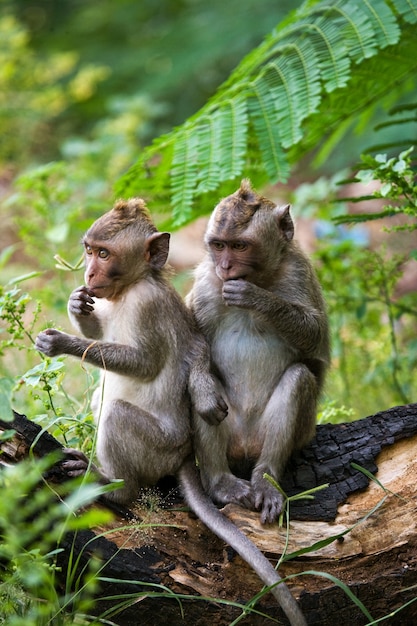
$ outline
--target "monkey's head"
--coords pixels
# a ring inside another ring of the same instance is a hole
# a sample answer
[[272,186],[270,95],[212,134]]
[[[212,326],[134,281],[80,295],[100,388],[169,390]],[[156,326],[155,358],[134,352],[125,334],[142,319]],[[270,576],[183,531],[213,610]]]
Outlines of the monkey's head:
[[268,286],[272,276],[278,269],[283,256],[294,236],[294,228],[289,205],[281,207],[254,191],[248,180],[243,180],[240,187],[235,193],[221,200],[211,215],[205,235],[205,241],[214,264],[217,276],[223,281],[234,279],[244,279],[264,287]]
[[111,210],[95,221],[86,233],[83,239],[85,255],[85,283],[97,298],[116,299],[131,285],[150,275],[157,275],[166,263],[169,251],[169,233],[158,232],[152,221],[148,210],[143,200],[139,198],[133,198],[126,201],[120,199]]

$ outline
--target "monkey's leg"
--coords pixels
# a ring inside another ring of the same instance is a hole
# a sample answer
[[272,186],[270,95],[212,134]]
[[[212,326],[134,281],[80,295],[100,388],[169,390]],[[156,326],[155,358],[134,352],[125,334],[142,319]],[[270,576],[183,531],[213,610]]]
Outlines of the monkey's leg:
[[120,503],[126,503],[135,498],[140,486],[154,485],[163,476],[176,473],[184,460],[191,452],[191,438],[187,421],[173,418],[166,415],[158,417],[126,401],[118,400],[111,403],[109,410],[100,418],[97,442],[97,455],[106,477],[124,479],[124,487],[108,495]]
[[293,450],[302,447],[313,437],[315,428],[317,393],[317,385],[315,377],[304,364],[294,364],[285,371],[273,393],[257,426],[258,432],[260,431],[263,444],[260,456],[252,473],[251,484],[253,489],[256,509],[261,510],[261,523],[272,523],[278,516],[282,508],[282,496],[263,476],[266,472],[278,481],[285,466]]
[[227,457],[227,448],[230,437],[230,422],[232,417],[230,413],[223,422],[216,426],[209,425],[197,415],[194,416],[194,437],[195,449],[200,469],[202,483],[206,491],[214,501],[220,504],[235,503],[252,509],[254,505],[251,487],[249,482],[235,476],[230,469]]

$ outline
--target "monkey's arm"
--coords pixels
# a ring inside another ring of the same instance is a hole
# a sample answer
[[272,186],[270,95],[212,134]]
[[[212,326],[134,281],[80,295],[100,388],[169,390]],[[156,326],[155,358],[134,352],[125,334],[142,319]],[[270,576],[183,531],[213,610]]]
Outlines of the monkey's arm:
[[202,335],[196,330],[193,339],[192,348],[188,355],[190,371],[188,386],[193,409],[204,421],[211,425],[217,425],[223,421],[228,413],[228,409],[227,405],[217,389],[217,384],[210,371],[210,358],[208,345]]
[[281,297],[275,293],[264,289],[243,279],[225,281],[223,288],[223,296],[225,304],[253,310],[262,315],[268,323],[274,326],[276,330],[290,345],[308,355],[314,355],[317,351],[317,347],[321,345],[323,340],[323,314],[310,303],[292,302],[285,298]]
[[93,293],[87,286],[80,286],[71,293],[68,303],[68,315],[74,327],[86,337],[93,339],[100,339],[102,336],[102,329],[99,321],[94,312],[94,304]]
[[50,357],[66,354],[78,357],[98,367],[124,375],[137,377],[144,381],[149,381],[154,379],[163,367],[165,355],[167,351],[162,344],[158,353],[155,355],[151,345],[143,341],[141,346],[136,347],[108,342],[91,341],[61,332],[55,329],[47,329],[38,335],[35,345],[36,349]]

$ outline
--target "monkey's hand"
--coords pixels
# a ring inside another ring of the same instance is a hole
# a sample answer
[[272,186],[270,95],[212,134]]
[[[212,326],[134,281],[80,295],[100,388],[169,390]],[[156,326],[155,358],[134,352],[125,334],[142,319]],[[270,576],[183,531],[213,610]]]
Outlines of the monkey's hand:
[[97,467],[91,463],[85,454],[79,450],[72,448],[64,448],[63,450],[65,457],[61,464],[62,469],[64,470],[68,477],[72,478],[84,475],[89,468],[92,473],[99,483],[108,482]]
[[252,308],[256,308],[256,305],[260,289],[263,293],[264,290],[250,282],[243,279],[232,279],[224,282],[222,294],[225,304],[229,306],[235,306]]
[[35,346],[37,350],[51,357],[58,356],[58,355],[68,353],[67,350],[69,346],[75,338],[65,333],[59,331],[55,329],[50,328],[40,332],[35,341]]
[[86,316],[90,315],[94,308],[93,292],[89,288],[85,286],[80,286],[73,291],[70,296],[68,303],[68,309],[69,313],[77,317],[82,316]]
[[194,407],[199,416],[208,424],[215,426],[219,424],[227,417],[228,411],[228,407],[222,396],[217,393],[213,393],[213,394],[203,400],[200,398],[198,403]]

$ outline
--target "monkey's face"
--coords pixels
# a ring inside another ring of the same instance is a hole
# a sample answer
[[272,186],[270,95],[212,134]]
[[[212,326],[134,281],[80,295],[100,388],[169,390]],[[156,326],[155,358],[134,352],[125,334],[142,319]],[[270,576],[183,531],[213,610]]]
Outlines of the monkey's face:
[[223,281],[242,279],[268,290],[273,285],[284,255],[294,233],[293,223],[289,213],[289,205],[279,207],[260,197],[258,203],[248,203],[240,200],[239,191],[220,202],[211,215],[205,235],[205,242],[208,247],[218,278]]
[[141,279],[141,267],[145,266],[145,261],[139,262],[144,255],[143,250],[138,250],[129,254],[120,241],[97,241],[86,237],[84,241],[85,259],[85,283],[96,298],[105,298],[111,300],[117,299],[127,287]]
[[95,297],[113,300],[119,298],[126,289],[150,275],[156,275],[166,263],[169,251],[169,233],[154,232],[145,237],[131,232],[126,229],[109,239],[96,239],[87,233],[83,241],[85,253],[85,283]]
[[121,285],[119,284],[122,274],[120,270],[118,260],[107,247],[86,240],[84,241],[85,255],[85,282],[96,298],[106,298],[111,299],[117,296],[120,290]]
[[245,240],[233,240],[211,239],[208,243],[211,257],[215,267],[216,274],[220,280],[224,282],[229,280],[242,279],[252,282],[255,276],[259,271],[259,256],[257,253],[256,246],[250,242]]

